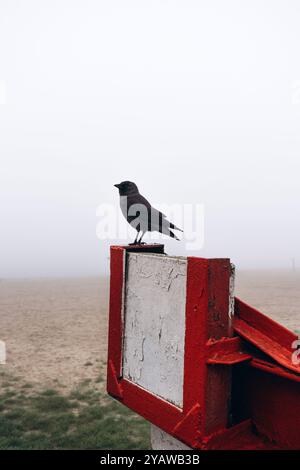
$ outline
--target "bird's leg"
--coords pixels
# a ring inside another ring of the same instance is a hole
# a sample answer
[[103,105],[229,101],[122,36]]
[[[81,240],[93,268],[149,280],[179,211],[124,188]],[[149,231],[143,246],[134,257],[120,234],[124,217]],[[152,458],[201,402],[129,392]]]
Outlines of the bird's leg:
[[137,234],[135,239],[134,242],[129,244],[130,245],[134,245],[138,244],[137,239],[138,241],[139,231],[137,231]]
[[146,243],[141,241],[143,237],[145,234],[145,232],[142,232],[142,234],[140,238],[137,242],[137,244],[144,244]]

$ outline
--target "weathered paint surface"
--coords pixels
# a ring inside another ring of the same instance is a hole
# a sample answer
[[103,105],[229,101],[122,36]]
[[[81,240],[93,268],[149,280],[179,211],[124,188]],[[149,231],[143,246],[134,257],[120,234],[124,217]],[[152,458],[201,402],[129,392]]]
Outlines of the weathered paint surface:
[[127,259],[124,306],[125,315],[124,322],[123,377],[153,393],[178,406],[183,407],[183,384],[185,313],[186,290],[187,260],[182,258],[170,257],[162,255],[146,255],[128,252]]
[[235,266],[232,262],[231,264],[231,274],[229,284],[229,317],[232,318],[233,318],[234,314],[235,302],[234,292],[235,290]]
[[[185,445],[198,449],[300,449],[299,429],[300,421],[299,397],[300,367],[292,363],[293,343],[297,336],[238,299],[233,302],[233,273],[229,260],[188,257],[187,260],[150,254],[157,246],[137,247],[148,251],[148,255],[137,254],[134,247],[112,247],[108,371],[107,389],[111,395],[159,428],[152,428],[153,448],[183,449]],[[180,279],[185,277],[186,282],[178,285],[186,289],[182,305],[185,321],[177,328],[178,317],[172,313],[178,306],[178,298],[168,294]],[[168,335],[172,346],[172,339],[179,332],[184,339],[182,343],[175,341],[181,351],[169,347],[169,356],[161,345],[169,344],[168,340],[161,341],[162,336]],[[143,377],[144,369],[150,374],[160,363],[167,372],[165,384],[161,376],[162,368],[158,367],[149,381]],[[140,325],[138,311],[143,315],[143,300],[152,306]],[[159,349],[145,347],[147,336],[152,334],[154,343],[160,343]],[[159,315],[161,302],[165,300],[174,306]],[[149,267],[144,261],[139,272],[137,265],[142,256],[152,259]],[[132,296],[130,274],[132,267],[136,286]],[[132,313],[131,321],[126,311],[128,299],[133,303],[128,311]],[[162,266],[156,272],[153,266],[163,260]],[[169,260],[176,265],[176,270],[168,269]],[[167,312],[170,321],[159,323]],[[185,265],[186,272],[181,276],[180,267]],[[145,298],[149,282],[152,287]],[[179,378],[181,387],[175,389]],[[178,439],[185,443],[179,447]],[[136,256],[130,260],[132,251]],[[160,390],[161,382],[166,388]],[[150,323],[154,316],[155,324]],[[150,360],[149,353],[155,357]],[[143,327],[145,321],[148,328]]]

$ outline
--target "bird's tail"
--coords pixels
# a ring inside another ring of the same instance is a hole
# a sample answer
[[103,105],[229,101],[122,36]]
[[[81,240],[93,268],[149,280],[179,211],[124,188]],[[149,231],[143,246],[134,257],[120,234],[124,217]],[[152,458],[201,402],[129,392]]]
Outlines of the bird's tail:
[[168,235],[172,238],[174,238],[179,241],[181,240],[170,230],[169,231]]
[[178,230],[183,231],[177,227],[172,223],[168,221],[165,219],[163,219],[162,224],[159,228],[159,232],[163,233],[171,237],[172,238],[174,238],[179,241],[180,239],[175,235],[171,229],[176,230]]
[[183,230],[179,228],[172,223],[169,223],[169,227],[172,229],[177,230],[181,232],[183,232]]

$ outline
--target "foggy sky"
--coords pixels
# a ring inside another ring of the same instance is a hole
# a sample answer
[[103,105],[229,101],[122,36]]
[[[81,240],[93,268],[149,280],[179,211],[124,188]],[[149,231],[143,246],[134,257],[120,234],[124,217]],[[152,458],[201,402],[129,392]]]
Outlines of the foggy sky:
[[[193,256],[230,257],[238,267],[290,267],[292,256],[300,263],[299,249],[300,97],[300,5],[298,1],[232,1],[82,0],[36,1],[0,0],[0,189],[1,193],[0,216],[0,277],[90,275],[106,272],[108,267],[108,245],[119,240],[104,242],[96,238],[97,208],[101,203],[118,204],[118,196],[113,184],[128,179],[136,182],[144,195],[155,203],[205,203],[205,244],[203,250],[186,253]],[[171,240],[165,243],[168,254],[185,254],[185,243]]]

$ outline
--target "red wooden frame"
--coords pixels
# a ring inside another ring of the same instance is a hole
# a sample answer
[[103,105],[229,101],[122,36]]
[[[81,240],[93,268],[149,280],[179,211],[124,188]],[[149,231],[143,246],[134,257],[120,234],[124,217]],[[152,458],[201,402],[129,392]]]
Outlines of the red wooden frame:
[[[122,377],[123,303],[126,263],[126,251],[163,252],[163,245],[148,245],[140,247],[124,246],[111,246],[110,313],[109,326],[107,391],[112,396],[166,432],[193,447],[199,447],[204,436],[227,427],[228,415],[228,398],[230,383],[230,373],[228,368],[221,374],[215,374],[213,369],[207,363],[209,358],[215,356],[217,343],[219,343],[218,352],[231,351],[232,347],[230,339],[222,340],[223,337],[228,337],[231,331],[229,315],[229,283],[231,272],[231,265],[228,259],[211,260],[191,257],[187,257],[186,319],[184,365],[183,405],[182,409],[155,395]],[[213,399],[213,411],[210,405]],[[228,393],[224,393],[224,386]]]
[[300,364],[292,364],[292,344],[298,338],[295,334],[235,297],[235,309],[232,323],[229,314],[229,290],[231,267],[229,259],[208,259],[187,257],[187,266],[183,401],[182,409],[151,393],[122,377],[123,301],[126,267],[126,252],[133,251],[164,253],[163,245],[111,247],[111,279],[107,389],[109,394],[166,432],[195,449],[300,449],[299,427],[300,423]]

